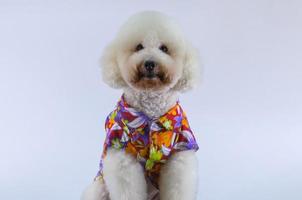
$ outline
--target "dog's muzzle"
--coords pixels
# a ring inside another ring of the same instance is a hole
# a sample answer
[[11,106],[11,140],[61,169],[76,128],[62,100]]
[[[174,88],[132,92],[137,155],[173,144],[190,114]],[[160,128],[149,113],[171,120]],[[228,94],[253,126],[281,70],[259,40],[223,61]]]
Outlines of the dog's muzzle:
[[152,78],[156,76],[156,72],[154,71],[156,71],[157,63],[155,61],[151,60],[146,60],[143,65],[144,65],[144,75],[148,78]]

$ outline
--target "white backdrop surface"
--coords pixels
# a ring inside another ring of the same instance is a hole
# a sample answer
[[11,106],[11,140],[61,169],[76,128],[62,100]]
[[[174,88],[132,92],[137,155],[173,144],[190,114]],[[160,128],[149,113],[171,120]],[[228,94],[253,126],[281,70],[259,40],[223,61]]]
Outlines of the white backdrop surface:
[[13,200],[69,200],[78,199],[83,189],[93,178],[97,171],[104,135],[104,120],[119,98],[121,91],[111,89],[101,82],[98,61],[104,47],[111,40],[121,24],[132,14],[144,10],[158,10],[172,16],[181,24],[187,36],[200,51],[204,68],[202,85],[191,92],[184,94],[180,99],[187,114],[200,146],[198,154],[200,167],[199,200],[302,200],[302,194],[302,46],[302,3],[298,0],[240,0],[160,1],[66,1],[0,0],[0,199]]

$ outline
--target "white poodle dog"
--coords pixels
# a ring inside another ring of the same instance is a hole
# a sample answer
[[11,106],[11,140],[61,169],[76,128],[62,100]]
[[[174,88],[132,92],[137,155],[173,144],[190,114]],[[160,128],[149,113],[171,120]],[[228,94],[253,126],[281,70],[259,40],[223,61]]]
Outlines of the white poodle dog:
[[198,78],[198,70],[199,66],[197,52],[185,39],[183,34],[177,24],[167,16],[158,12],[148,11],[133,15],[121,28],[116,37],[105,50],[102,59],[102,75],[105,82],[111,87],[123,89],[123,94],[115,109],[108,116],[106,122],[106,138],[99,172],[93,183],[86,189],[82,196],[82,200],[153,200],[157,199],[166,200],[196,200],[198,174],[197,161],[195,153],[199,148],[188,123],[187,118],[178,101],[179,93],[189,90],[194,86]]

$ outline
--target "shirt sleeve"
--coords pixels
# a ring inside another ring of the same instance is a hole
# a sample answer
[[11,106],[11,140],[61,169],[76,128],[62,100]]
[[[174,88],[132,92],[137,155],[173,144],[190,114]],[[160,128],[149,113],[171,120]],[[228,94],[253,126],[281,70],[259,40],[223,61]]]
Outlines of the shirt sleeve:
[[99,165],[99,170],[95,178],[96,179],[102,178],[103,174],[103,160],[106,156],[108,149],[112,148],[116,149],[120,149],[124,148],[124,144],[121,141],[121,139],[123,132],[122,128],[119,125],[116,121],[115,119],[117,112],[115,109],[114,111],[110,113],[105,122],[105,131],[106,135],[105,140],[103,145],[103,149],[100,162]]
[[174,146],[173,150],[176,151],[195,150],[196,152],[199,148],[193,133],[189,125],[188,120],[185,114],[183,114],[183,117],[181,123],[181,128],[177,138],[176,143]]

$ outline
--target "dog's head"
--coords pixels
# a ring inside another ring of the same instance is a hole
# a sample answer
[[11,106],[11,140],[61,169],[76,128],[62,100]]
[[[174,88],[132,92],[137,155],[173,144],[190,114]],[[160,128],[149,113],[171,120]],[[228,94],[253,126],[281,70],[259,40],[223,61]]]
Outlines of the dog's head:
[[105,50],[102,59],[102,70],[103,80],[112,87],[117,88],[130,87],[138,90],[167,91],[173,89],[177,91],[184,91],[189,89],[194,86],[197,78],[198,61],[196,51],[185,39],[179,27],[168,17],[158,12],[148,11],[134,15],[122,26],[115,39]]

